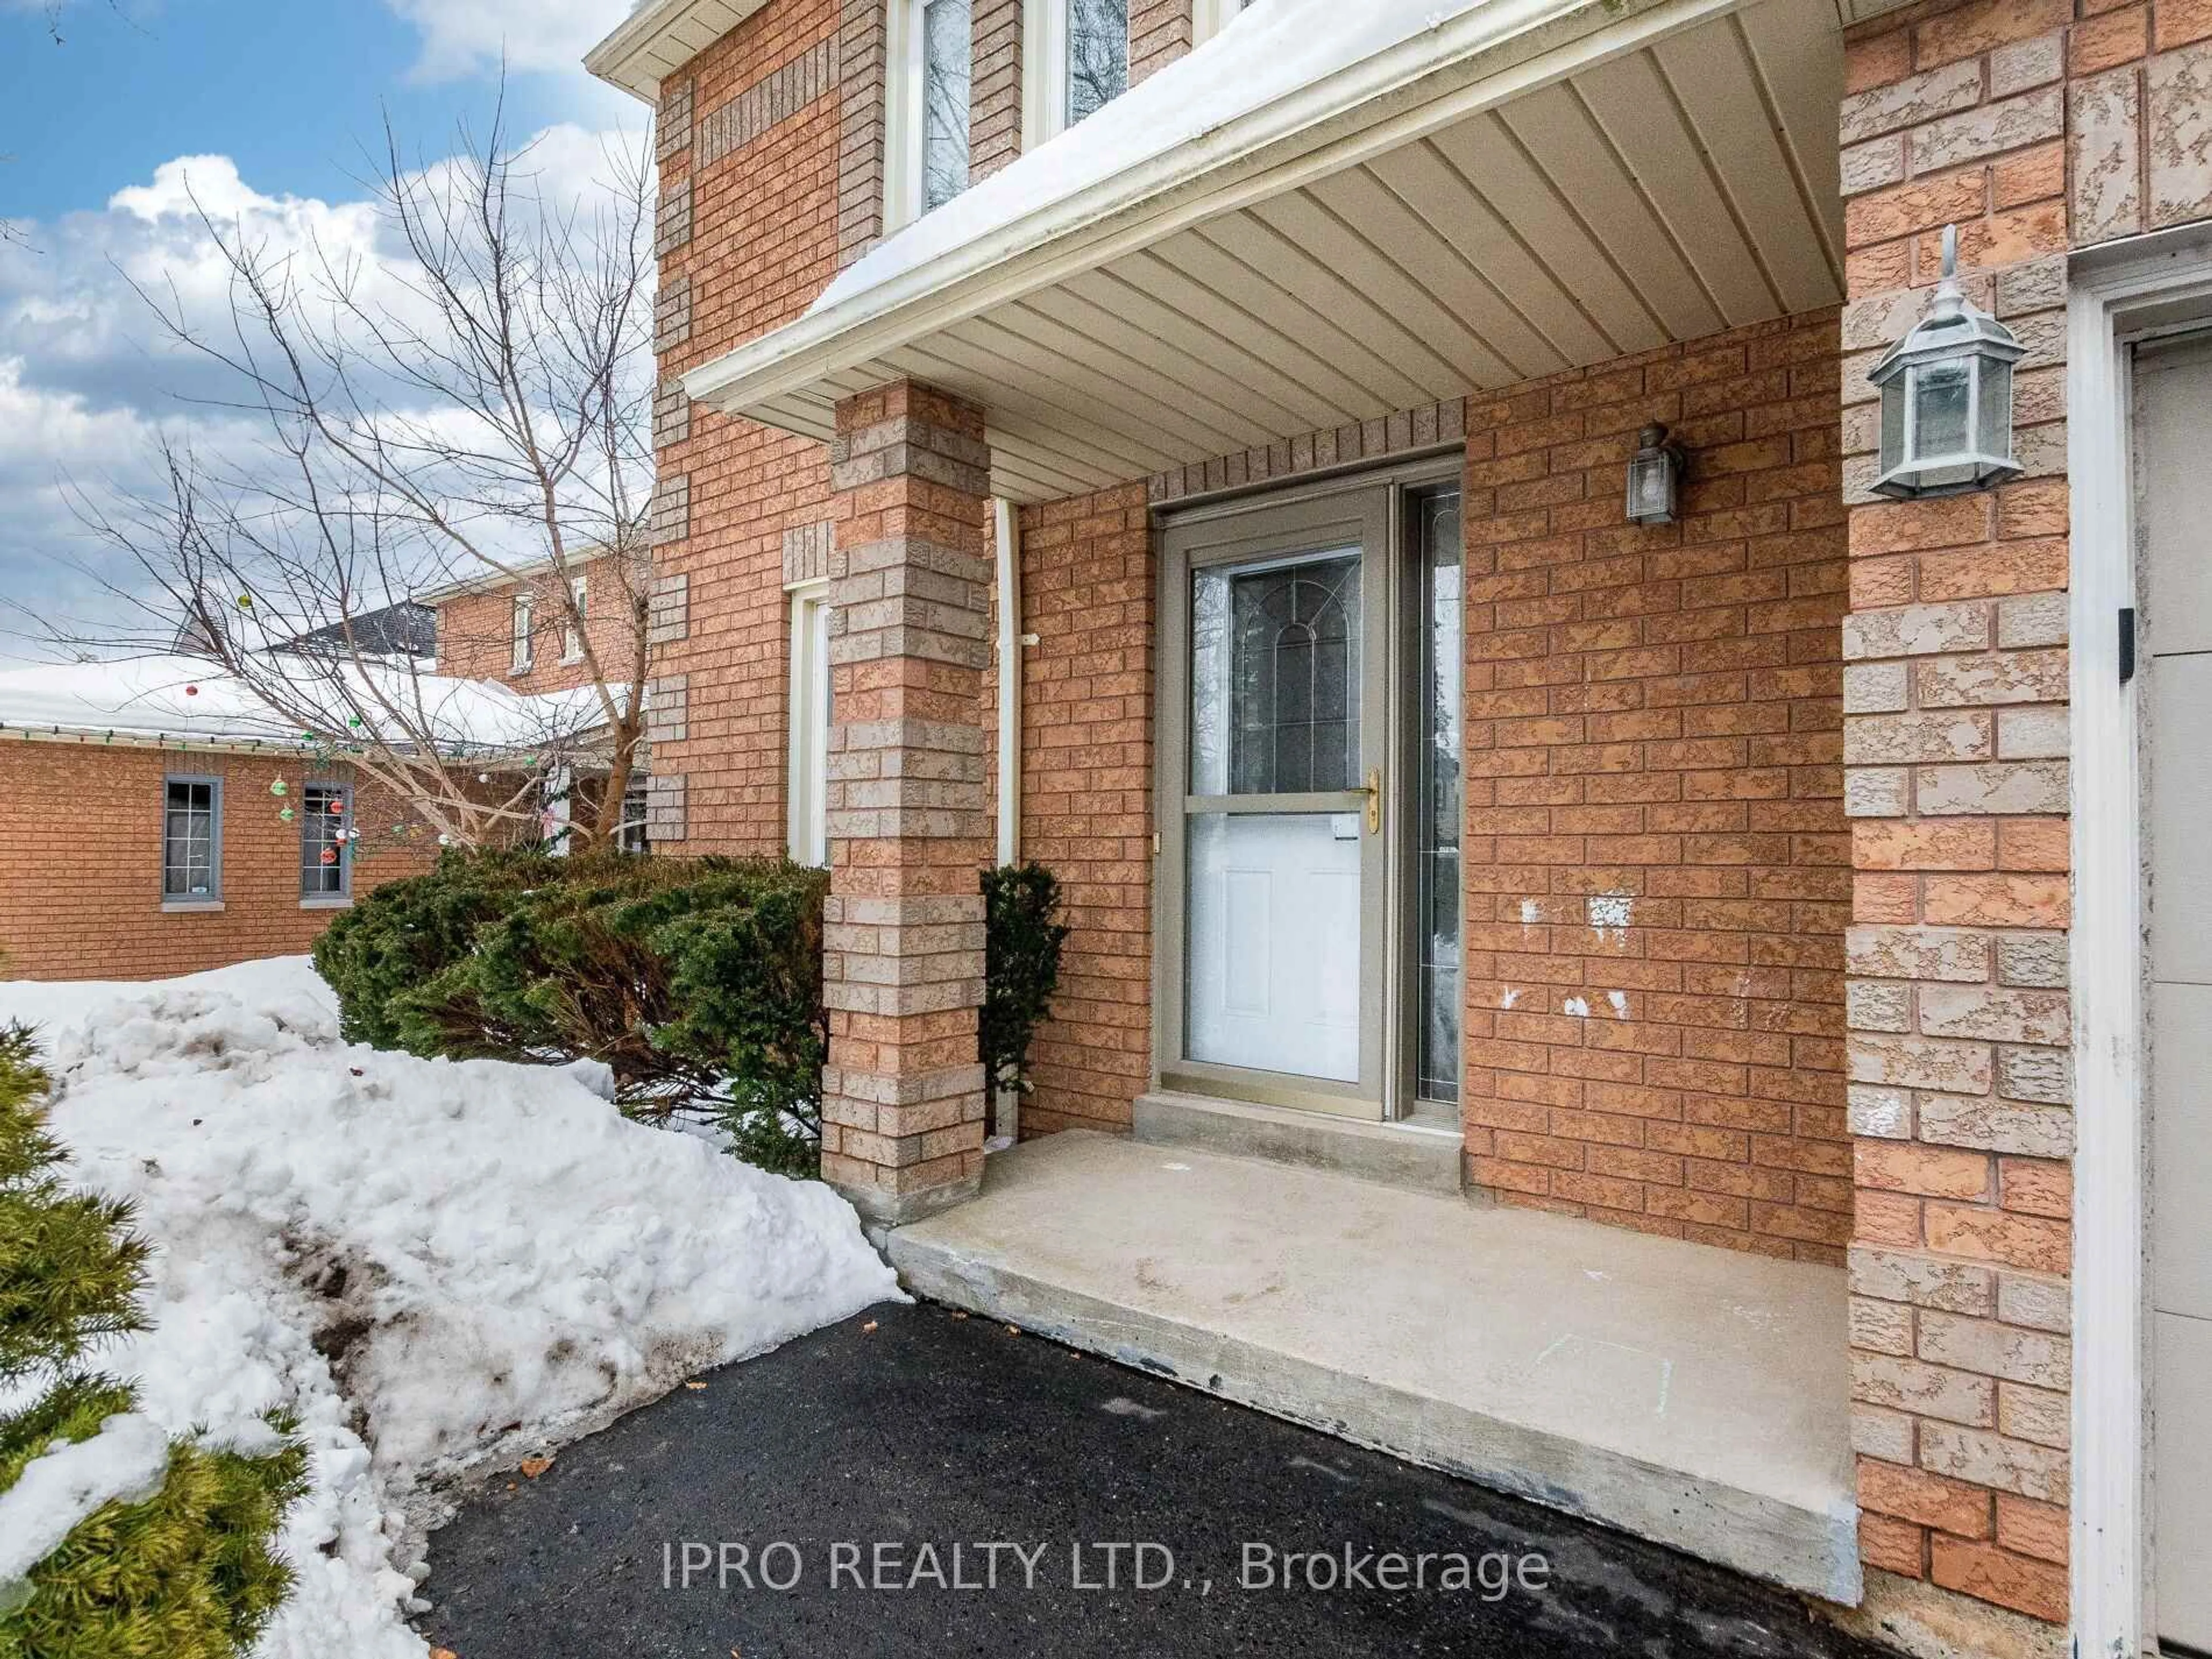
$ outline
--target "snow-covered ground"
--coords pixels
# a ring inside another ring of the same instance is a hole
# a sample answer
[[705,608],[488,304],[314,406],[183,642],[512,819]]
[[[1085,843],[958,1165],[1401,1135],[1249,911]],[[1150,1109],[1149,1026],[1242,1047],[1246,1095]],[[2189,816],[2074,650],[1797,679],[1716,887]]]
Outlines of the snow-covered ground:
[[263,1659],[422,1659],[426,1646],[404,1624],[429,1526],[457,1475],[550,1450],[714,1364],[750,1355],[897,1294],[891,1274],[864,1242],[852,1209],[824,1187],[765,1176],[689,1137],[630,1124],[574,1075],[501,1063],[428,1061],[339,1042],[333,1000],[304,957],[135,985],[0,982],[0,1018],[39,1024],[58,1086],[52,1126],[76,1158],[72,1180],[137,1205],[139,1229],[158,1243],[146,1305],[153,1328],[101,1353],[102,1368],[143,1382],[143,1412],[165,1427],[252,1445],[260,1413],[283,1406],[299,1414],[313,1453],[313,1490],[288,1516],[284,1543],[300,1583],[257,1650]]

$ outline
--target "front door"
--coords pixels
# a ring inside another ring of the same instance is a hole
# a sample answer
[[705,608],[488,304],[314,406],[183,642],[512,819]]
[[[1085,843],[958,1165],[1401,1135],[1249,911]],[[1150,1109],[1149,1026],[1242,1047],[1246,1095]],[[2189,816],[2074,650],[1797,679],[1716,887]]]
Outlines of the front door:
[[2212,1538],[2212,883],[2206,882],[2203,845],[2212,796],[2212,483],[2204,459],[2204,434],[2212,428],[2212,339],[2197,337],[2136,353],[2136,441],[2142,523],[2142,603],[2147,812],[2151,1145],[2152,1437],[2157,1629],[2166,1654],[2212,1654],[2212,1578],[2204,1571],[2207,1538]]
[[1407,1115],[1419,1101],[1456,1102],[1459,1018],[1459,538],[1456,487],[1412,475],[1317,490],[1295,500],[1200,510],[1168,527],[1162,592],[1162,943],[1158,1000],[1164,1085],[1366,1118]]

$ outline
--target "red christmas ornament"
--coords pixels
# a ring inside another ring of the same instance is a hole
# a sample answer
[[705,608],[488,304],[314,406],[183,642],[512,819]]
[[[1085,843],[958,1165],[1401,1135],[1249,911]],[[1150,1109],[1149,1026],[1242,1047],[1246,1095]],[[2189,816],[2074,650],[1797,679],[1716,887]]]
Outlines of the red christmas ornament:
[[325,847],[319,855],[320,862],[325,866],[333,865],[337,861],[338,854],[337,848]]
[[331,799],[327,809],[329,813],[333,816],[341,815],[345,808],[343,797],[335,797]]
[[196,696],[199,694],[198,685],[188,684],[185,689],[185,694],[188,696]]

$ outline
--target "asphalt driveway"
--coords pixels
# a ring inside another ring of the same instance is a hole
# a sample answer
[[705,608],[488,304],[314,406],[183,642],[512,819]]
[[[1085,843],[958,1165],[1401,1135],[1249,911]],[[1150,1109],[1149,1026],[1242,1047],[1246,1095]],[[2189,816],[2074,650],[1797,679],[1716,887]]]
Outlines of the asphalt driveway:
[[687,1387],[567,1450],[538,1478],[497,1480],[432,1540],[425,1634],[465,1659],[789,1659],[931,1655],[1103,1656],[1476,1655],[1510,1659],[1783,1656],[1869,1659],[1881,1653],[1811,1619],[1797,1599],[1682,1557],[941,1307],[888,1305]]

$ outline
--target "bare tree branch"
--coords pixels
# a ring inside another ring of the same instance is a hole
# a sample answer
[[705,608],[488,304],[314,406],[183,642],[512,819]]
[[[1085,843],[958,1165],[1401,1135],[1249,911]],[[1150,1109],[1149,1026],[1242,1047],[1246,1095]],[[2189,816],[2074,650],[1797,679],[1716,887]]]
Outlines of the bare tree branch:
[[[481,143],[464,129],[459,155],[434,165],[411,164],[388,125],[375,190],[382,259],[315,238],[296,250],[276,249],[243,218],[224,224],[202,206],[201,225],[228,279],[228,313],[210,327],[176,289],[132,283],[170,346],[216,371],[224,392],[193,401],[260,434],[249,458],[212,460],[173,438],[161,441],[161,491],[100,503],[77,491],[78,516],[112,556],[93,570],[136,625],[67,642],[109,651],[167,648],[180,628],[294,735],[332,743],[459,842],[510,837],[535,814],[547,780],[590,777],[598,797],[572,833],[588,841],[615,836],[642,739],[648,651],[653,179],[646,149],[605,152],[600,180],[571,194],[546,179],[535,145],[510,143],[499,116]],[[456,738],[452,676],[503,674],[509,644],[504,616],[471,638],[441,628],[437,671],[356,631],[362,615],[442,588],[495,582],[528,591],[535,620],[579,646],[572,689],[559,696],[514,700],[531,718],[493,757]]]

